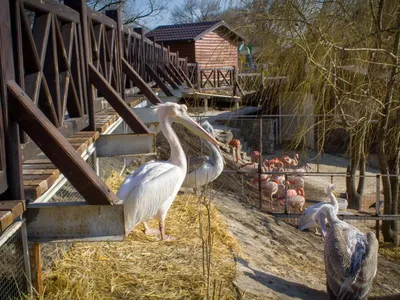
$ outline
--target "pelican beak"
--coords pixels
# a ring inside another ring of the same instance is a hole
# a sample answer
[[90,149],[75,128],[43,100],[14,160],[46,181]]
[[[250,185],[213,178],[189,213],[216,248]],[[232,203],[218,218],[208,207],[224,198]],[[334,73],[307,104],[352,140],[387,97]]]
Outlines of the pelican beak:
[[186,127],[195,134],[199,136],[201,138],[212,143],[218,147],[219,147],[219,144],[217,140],[213,137],[204,129],[185,113],[183,113],[173,118],[173,122],[179,123]]

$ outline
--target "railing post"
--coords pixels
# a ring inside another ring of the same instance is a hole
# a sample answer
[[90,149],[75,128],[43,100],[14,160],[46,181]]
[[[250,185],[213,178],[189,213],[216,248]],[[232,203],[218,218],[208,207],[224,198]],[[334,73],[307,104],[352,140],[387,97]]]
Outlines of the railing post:
[[[259,161],[258,171],[259,173],[259,205],[260,211],[262,208],[262,188],[261,184],[262,162],[262,124],[262,116],[260,116],[260,120],[259,125],[260,123],[259,130],[259,134],[260,132],[259,139],[259,154],[260,152]],[[271,197],[270,197],[273,202],[272,195]],[[272,205],[272,203],[271,202],[271,207]]]
[[195,70],[194,70],[196,78],[195,77],[197,88],[200,92],[201,89],[201,80],[200,75],[201,77],[199,64],[200,63],[196,62]]
[[7,192],[8,192],[7,198],[11,200],[20,200],[25,199],[22,170],[22,163],[20,146],[19,129],[18,125],[10,116],[8,106],[9,108],[9,99],[7,91],[7,82],[15,78],[13,53],[12,42],[11,44],[12,38],[9,1],[0,1],[0,19],[2,24],[0,27],[0,85],[2,104],[3,116],[2,115],[4,128],[0,128],[4,133],[6,161],[6,166],[4,169],[6,170],[8,186]]
[[[376,175],[376,203],[375,207],[376,211],[376,215],[379,215],[380,213],[380,174]],[[376,221],[376,236],[379,241],[380,231],[380,222],[378,218]]]
[[125,90],[123,76],[122,68],[122,64],[121,60],[123,56],[123,48],[122,33],[123,35],[122,26],[122,22],[121,17],[120,10],[107,10],[106,12],[106,16],[116,21],[117,25],[116,34],[117,42],[117,46],[118,52],[117,50],[116,64],[118,68],[117,73],[116,71],[118,79],[117,82],[120,86],[120,90],[121,98],[125,100]]
[[87,97],[88,108],[89,126],[85,129],[89,131],[94,131],[96,128],[95,124],[94,101],[94,90],[89,80],[89,65],[92,61],[91,50],[91,44],[89,41],[88,20],[87,19],[86,0],[64,0],[64,4],[79,12],[81,20],[81,27],[83,43],[83,49],[85,65],[84,71],[85,73],[83,77],[86,83],[86,87],[87,95],[84,96]]

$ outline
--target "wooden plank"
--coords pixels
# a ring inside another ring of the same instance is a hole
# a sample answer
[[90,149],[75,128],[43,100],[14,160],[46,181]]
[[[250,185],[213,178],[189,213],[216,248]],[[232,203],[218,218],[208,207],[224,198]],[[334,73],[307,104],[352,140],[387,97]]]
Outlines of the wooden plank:
[[[54,164],[48,163],[50,164],[41,164],[43,163],[37,164],[28,164],[24,163],[23,165],[23,169],[53,169],[57,169]],[[24,177],[25,179],[27,175],[25,175]]]
[[40,186],[34,185],[36,186],[30,186],[28,185],[24,187],[24,189],[25,195],[27,199],[35,200],[39,198],[42,194],[44,194],[46,190],[43,190]]
[[7,211],[11,212],[13,220],[14,220],[22,215],[26,209],[25,204],[25,202],[21,200],[11,200],[13,201],[8,200],[6,201],[0,201],[0,212],[3,211]]
[[0,232],[2,232],[6,230],[13,222],[14,221],[13,214],[10,212],[12,211],[0,211]]
[[169,83],[174,90],[179,90],[179,88],[178,86],[172,78],[159,66],[157,66],[157,70],[159,74],[163,77],[165,81]]
[[53,163],[47,158],[34,158],[29,160],[28,160],[23,163],[25,164],[49,164]]
[[130,108],[123,100],[117,92],[109,85],[105,79],[96,69],[92,64],[89,64],[89,77],[91,82],[99,92],[101,92],[115,110],[135,133],[150,133],[148,129],[145,125],[134,113]]
[[122,69],[123,71],[128,77],[139,89],[152,104],[156,104],[163,103],[148,86],[146,83],[139,75],[129,64],[123,57],[122,60]]
[[23,175],[49,175],[58,176],[60,175],[60,171],[57,169],[23,169]]
[[161,79],[153,70],[147,63],[145,65],[146,71],[151,78],[152,78],[165,94],[167,96],[174,96],[174,95],[165,84]]
[[38,108],[33,104],[31,99],[24,94],[23,90],[13,81],[9,81],[7,85],[10,97],[14,100],[10,104],[10,110],[14,118],[18,123],[46,155],[51,160],[89,204],[101,204],[105,205],[110,204],[119,203],[119,199],[113,194],[102,180],[98,177],[94,171],[73,148],[57,129],[48,120]]

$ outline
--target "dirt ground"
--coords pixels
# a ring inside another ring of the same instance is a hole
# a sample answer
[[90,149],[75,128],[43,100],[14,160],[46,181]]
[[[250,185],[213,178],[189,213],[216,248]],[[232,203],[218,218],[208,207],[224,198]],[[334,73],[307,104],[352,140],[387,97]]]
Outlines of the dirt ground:
[[[243,251],[243,257],[236,257],[237,275],[234,283],[240,291],[243,299],[326,299],[325,276],[323,256],[323,241],[321,236],[316,235],[312,232],[301,232],[292,225],[277,220],[272,216],[259,210],[255,206],[258,202],[257,190],[250,188],[246,184],[248,179],[235,173],[224,173],[214,182],[213,187],[216,192],[214,199],[216,206],[224,217],[230,231],[239,242]],[[370,299],[400,299],[400,266],[399,262],[390,261],[380,256],[377,276],[370,294]],[[338,172],[344,172],[346,163],[345,159],[330,155],[322,158],[319,171]],[[199,151],[195,138],[187,134],[186,130],[175,127],[185,149],[190,156]],[[326,199],[326,188],[330,181],[329,177],[309,181],[308,184],[319,190],[320,200]],[[225,162],[225,170],[238,170],[237,165],[231,160],[232,156],[224,152]],[[160,143],[161,157],[166,158],[168,153],[161,137]],[[375,186],[371,181],[366,189],[372,191]],[[342,183],[335,184],[339,189],[343,188]],[[375,170],[368,170],[372,175]],[[363,228],[368,230],[369,226]]]

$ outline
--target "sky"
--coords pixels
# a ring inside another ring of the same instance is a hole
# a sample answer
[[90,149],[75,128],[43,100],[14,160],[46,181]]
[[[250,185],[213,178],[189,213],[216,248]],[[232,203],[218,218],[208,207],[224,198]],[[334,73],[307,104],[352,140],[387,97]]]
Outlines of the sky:
[[[158,18],[156,19],[149,17],[151,18],[144,19],[146,23],[145,25],[151,29],[153,29],[158,26],[161,25],[166,25],[171,24],[170,19],[170,15],[171,17],[170,11],[177,5],[183,5],[183,4],[185,0],[168,0],[168,11],[164,12],[162,16],[162,18]],[[148,0],[137,0],[137,4],[140,5],[141,3],[145,4]]]

